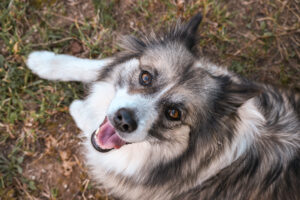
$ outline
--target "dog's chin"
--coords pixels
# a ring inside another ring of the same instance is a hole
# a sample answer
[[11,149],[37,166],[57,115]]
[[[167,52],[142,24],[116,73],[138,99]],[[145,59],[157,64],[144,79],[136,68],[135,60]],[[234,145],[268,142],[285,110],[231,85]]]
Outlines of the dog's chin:
[[115,149],[118,149],[125,145],[129,144],[119,136],[119,135],[112,124],[109,121],[107,117],[106,116],[103,122],[96,131],[94,131],[91,137],[91,142],[93,146],[95,149],[96,150],[102,153],[108,152]]

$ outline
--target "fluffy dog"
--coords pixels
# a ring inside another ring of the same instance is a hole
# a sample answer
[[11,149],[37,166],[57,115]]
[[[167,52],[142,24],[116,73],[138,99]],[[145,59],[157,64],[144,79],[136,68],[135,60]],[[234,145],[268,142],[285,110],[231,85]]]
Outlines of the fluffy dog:
[[51,80],[68,81],[78,81],[90,83],[90,94],[83,100],[75,100],[70,107],[70,113],[86,138],[84,144],[86,161],[93,179],[111,192],[115,197],[123,199],[190,199],[264,199],[300,199],[300,95],[289,91],[283,91],[270,86],[249,81],[236,75],[197,56],[195,49],[196,33],[202,17],[199,13],[184,25],[178,25],[167,33],[156,37],[147,37],[140,39],[131,36],[123,39],[121,45],[125,50],[113,57],[100,60],[83,59],[44,51],[30,53],[27,63],[28,67],[40,77]]

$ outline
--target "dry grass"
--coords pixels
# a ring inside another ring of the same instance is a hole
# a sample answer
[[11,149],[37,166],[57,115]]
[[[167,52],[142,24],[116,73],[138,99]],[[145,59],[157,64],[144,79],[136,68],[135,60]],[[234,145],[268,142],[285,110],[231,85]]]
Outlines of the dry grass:
[[104,191],[98,191],[88,177],[81,158],[79,145],[80,141],[77,137],[79,133],[68,113],[68,106],[72,99],[83,97],[83,86],[78,83],[55,83],[42,80],[30,73],[24,63],[29,52],[42,49],[84,57],[95,58],[108,56],[119,50],[115,43],[117,35],[132,33],[137,35],[154,30],[161,30],[168,24],[172,24],[178,18],[185,20],[199,11],[203,12],[204,18],[199,31],[200,39],[199,44],[200,56],[205,55],[215,62],[227,66],[231,69],[254,80],[266,82],[283,87],[290,87],[300,91],[300,13],[299,0],[249,0],[245,1],[233,0],[228,1],[206,0],[191,0],[186,2],[179,0],[166,1],[148,0],[113,0],[101,1],[67,0],[63,1],[49,0],[1,0],[0,5],[0,102],[0,199],[108,199]]

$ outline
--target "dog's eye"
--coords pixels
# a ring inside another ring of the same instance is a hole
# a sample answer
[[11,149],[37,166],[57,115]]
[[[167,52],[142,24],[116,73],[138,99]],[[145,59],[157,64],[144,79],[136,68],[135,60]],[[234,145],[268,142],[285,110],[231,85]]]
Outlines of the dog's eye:
[[152,82],[152,75],[147,71],[142,71],[140,74],[139,80],[141,85],[147,86],[151,84]]
[[165,113],[168,119],[173,120],[180,120],[181,116],[181,112],[176,108],[168,108],[167,110],[166,108],[166,113]]

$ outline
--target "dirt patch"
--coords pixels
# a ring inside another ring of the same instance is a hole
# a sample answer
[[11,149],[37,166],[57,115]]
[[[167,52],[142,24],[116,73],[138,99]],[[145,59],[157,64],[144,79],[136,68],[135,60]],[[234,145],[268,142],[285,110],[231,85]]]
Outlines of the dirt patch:
[[[238,50],[233,51],[233,55],[244,57],[249,54],[249,51],[255,51],[256,58],[254,58],[254,64],[260,75],[258,78],[259,81],[268,82],[274,84],[287,84],[295,88],[300,89],[299,81],[300,71],[299,61],[300,52],[298,48],[300,43],[299,20],[299,15],[298,15],[300,7],[296,1],[275,1],[272,3],[267,3],[264,1],[250,1],[248,2],[236,1],[234,9],[239,10],[239,13],[235,16],[234,20],[239,28],[239,32],[237,32],[233,35],[240,41],[247,41],[246,46],[241,46],[237,48]],[[287,78],[291,80],[284,80],[283,74],[288,73]],[[282,82],[278,83],[281,78]],[[250,16],[246,18],[242,16]]]
[[83,162],[81,141],[78,137],[80,132],[75,126],[71,118],[68,114],[56,114],[49,120],[45,124],[41,130],[37,130],[42,138],[39,142],[42,143],[37,151],[37,153],[29,157],[26,161],[23,175],[30,180],[34,181],[35,183],[36,190],[39,190],[39,195],[43,198],[49,199],[57,197],[61,199],[96,199],[105,196],[105,193],[100,190],[95,189],[91,189],[92,183],[87,174]]
[[78,168],[71,165],[69,167],[67,176],[62,163],[52,158],[43,158],[39,160],[29,164],[26,166],[24,174],[26,177],[36,182],[36,188],[43,188],[42,196],[48,198],[54,197],[53,193],[61,194],[60,195],[62,199],[73,199],[80,196],[81,191],[79,190],[82,186],[81,185],[82,180],[81,180],[80,175],[82,172]]

